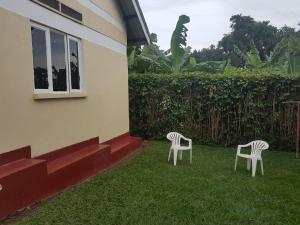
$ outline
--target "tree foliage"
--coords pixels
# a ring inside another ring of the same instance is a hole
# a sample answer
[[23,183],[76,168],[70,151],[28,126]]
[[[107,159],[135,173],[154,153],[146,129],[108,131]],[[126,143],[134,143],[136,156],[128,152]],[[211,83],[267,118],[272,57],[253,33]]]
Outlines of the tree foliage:
[[217,47],[214,45],[212,45],[208,48],[204,48],[201,50],[194,50],[192,54],[192,56],[196,59],[197,63],[201,63],[209,61],[223,61],[227,59],[227,56],[223,50],[219,48],[215,48]]
[[261,59],[264,60],[270,53],[275,46],[278,42],[280,37],[278,32],[279,32],[277,28],[271,25],[269,21],[255,21],[252,17],[248,16],[244,16],[240,14],[231,17],[230,19],[232,32],[229,34],[225,35],[223,39],[219,43],[219,47],[225,51],[225,52],[230,53],[234,52],[234,47],[235,45],[244,52],[248,52],[252,49],[251,43],[252,39],[259,52]]
[[233,69],[234,67],[246,69],[255,69],[267,67],[271,67],[284,72],[294,73],[299,71],[300,58],[299,49],[300,32],[293,28],[286,26],[279,29],[271,25],[269,21],[255,21],[252,17],[239,14],[230,18],[232,33],[224,35],[217,47],[213,45],[200,51],[194,50],[192,53],[192,48],[187,46],[187,34],[188,30],[186,24],[190,22],[190,18],[185,15],[180,16],[177,23],[170,42],[170,49],[166,51],[162,50],[157,44],[157,34],[151,34],[151,42],[148,46],[128,48],[128,61],[129,71],[141,73],[151,72],[156,73],[185,72],[193,72],[197,71],[202,72],[218,73]]

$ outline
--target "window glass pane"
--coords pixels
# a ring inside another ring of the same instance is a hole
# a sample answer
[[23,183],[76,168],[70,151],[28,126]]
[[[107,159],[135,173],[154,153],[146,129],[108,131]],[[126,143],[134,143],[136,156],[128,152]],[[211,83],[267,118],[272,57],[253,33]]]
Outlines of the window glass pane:
[[70,39],[69,41],[70,57],[71,78],[71,83],[72,89],[80,90],[80,81],[79,68],[79,64],[78,43],[75,41]]
[[34,79],[35,89],[48,89],[49,86],[48,81],[47,60],[46,39],[46,35],[45,31],[32,27],[31,30],[32,38],[33,58],[34,75]]
[[66,63],[65,42],[65,36],[61,34],[52,31],[50,32],[51,46],[51,50],[52,66],[53,86],[53,91],[61,91],[63,92],[67,91],[67,84]]

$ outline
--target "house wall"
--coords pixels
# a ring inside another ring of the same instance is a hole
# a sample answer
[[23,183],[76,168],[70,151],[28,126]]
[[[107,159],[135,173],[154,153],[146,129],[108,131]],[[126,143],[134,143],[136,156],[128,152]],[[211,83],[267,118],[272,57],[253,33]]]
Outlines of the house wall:
[[115,0],[91,0],[95,3],[101,7],[107,10],[108,14],[109,13],[114,17],[121,22],[123,22],[123,19],[119,11],[118,6]]
[[[107,17],[111,16],[115,23],[123,24],[123,20],[117,6],[116,2],[113,0],[79,0],[81,1],[73,0],[59,0],[63,3],[82,13],[83,15],[83,20],[85,25],[110,37],[113,39],[125,44],[127,43],[127,36],[125,32],[125,27],[121,29],[115,26],[113,26],[106,20],[98,16],[96,12],[102,9],[103,13],[108,13]],[[95,6],[95,10],[93,11],[85,7],[85,6],[79,3],[83,1],[89,1]]]
[[[1,55],[0,66],[1,70],[0,75],[0,154],[27,145],[31,145],[34,157],[99,135],[101,143],[129,131],[128,86],[128,79],[126,49],[126,32],[82,5],[77,1],[61,0],[65,3],[83,14],[83,25],[114,41],[112,46],[117,46],[123,50],[118,50],[97,43],[98,39],[82,40],[83,56],[83,71],[85,98],[71,98],[43,99],[37,100],[33,98],[34,90],[33,63],[30,24],[31,19],[19,12],[12,12],[9,8],[14,8],[9,1],[18,1],[21,5],[25,0],[3,0],[0,4],[0,26],[1,30],[0,41],[0,51]],[[121,22],[121,16],[115,4],[105,0],[98,0],[93,2],[107,12],[117,21]],[[27,8],[23,6],[22,10]]]

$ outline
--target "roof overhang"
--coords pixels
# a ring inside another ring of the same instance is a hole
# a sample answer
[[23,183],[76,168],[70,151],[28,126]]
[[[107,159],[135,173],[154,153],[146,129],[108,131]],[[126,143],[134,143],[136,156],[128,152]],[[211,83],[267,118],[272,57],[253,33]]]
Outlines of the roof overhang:
[[129,46],[144,45],[149,44],[150,42],[150,36],[149,32],[143,13],[139,4],[138,0],[118,0],[126,25],[127,33],[127,41]]

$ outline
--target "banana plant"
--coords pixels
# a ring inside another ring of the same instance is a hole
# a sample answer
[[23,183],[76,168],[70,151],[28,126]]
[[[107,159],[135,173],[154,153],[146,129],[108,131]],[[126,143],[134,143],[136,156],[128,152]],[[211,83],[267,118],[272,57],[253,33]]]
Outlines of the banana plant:
[[172,67],[175,72],[177,72],[181,70],[185,62],[189,59],[189,54],[187,50],[186,52],[187,40],[187,34],[188,28],[184,25],[190,22],[190,18],[189,17],[185,15],[181,15],[178,21],[175,29],[172,35],[171,42],[171,46],[170,51],[172,55],[171,56]]
[[128,65],[128,69],[131,70],[135,69],[134,68],[137,55],[137,52],[136,47],[128,47],[127,50]]
[[287,37],[281,40],[276,46],[273,51],[267,59],[267,65],[270,67],[274,67],[278,69],[279,70],[284,71],[290,73],[300,73],[300,37],[298,36],[294,36],[290,37]]
[[259,51],[257,49],[253,40],[251,40],[250,44],[251,48],[249,52],[247,53],[242,52],[237,45],[234,45],[234,51],[245,63],[246,68],[255,69],[259,69],[265,66],[265,65],[262,61],[259,55]]
[[180,16],[175,29],[172,36],[171,42],[171,46],[170,50],[166,51],[161,50],[157,44],[157,38],[156,34],[151,34],[151,43],[148,45],[143,47],[141,51],[138,53],[136,48],[132,48],[128,49],[128,64],[129,70],[142,73],[147,72],[151,72],[166,73],[174,71],[179,71],[183,69],[183,65],[188,61],[191,54],[191,48],[187,47],[186,39],[188,30],[185,25],[190,22],[190,18],[185,15]]
[[151,72],[162,73],[166,73],[171,72],[170,60],[169,59],[166,55],[163,50],[161,50],[157,44],[157,35],[152,33],[150,37],[151,41],[151,43],[150,44],[145,46],[141,49],[137,47],[129,48],[128,49],[128,65],[129,71],[132,71],[140,73]]

